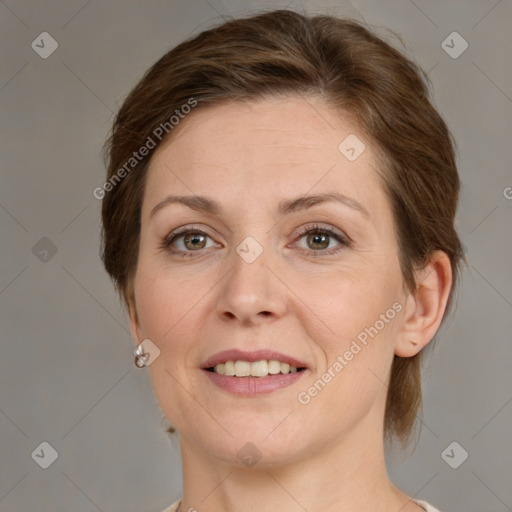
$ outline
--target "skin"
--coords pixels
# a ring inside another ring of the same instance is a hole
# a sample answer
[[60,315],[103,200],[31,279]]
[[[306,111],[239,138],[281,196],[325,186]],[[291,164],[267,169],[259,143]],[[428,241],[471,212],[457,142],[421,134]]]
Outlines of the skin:
[[[355,124],[318,98],[294,96],[260,100],[244,104],[230,102],[198,109],[181,122],[151,160],[143,201],[138,265],[134,280],[134,302],[130,309],[131,330],[136,344],[149,337],[160,349],[160,356],[148,367],[155,394],[164,413],[180,435],[184,485],[181,512],[191,509],[214,511],[394,511],[409,512],[423,510],[390,483],[385,467],[383,433],[386,389],[394,353],[406,358],[417,354],[432,338],[440,325],[452,282],[449,259],[444,252],[434,252],[429,265],[417,274],[418,287],[411,293],[405,289],[398,258],[398,249],[390,204],[385,196],[371,145]],[[277,350],[307,363],[308,371],[296,384],[259,397],[238,397],[214,386],[198,367],[211,355],[230,348]],[[402,308],[307,405],[298,402],[298,394],[305,391],[327,371],[364,329],[374,325],[397,302]],[[367,213],[338,202],[325,202],[283,215],[276,212],[280,200],[335,191],[357,201]],[[169,195],[206,196],[217,201],[223,210],[216,215],[178,204],[167,204],[151,216],[152,209]],[[185,225],[208,232],[208,237],[185,243],[182,236],[169,249],[161,246],[168,234]],[[337,148],[350,133],[364,142],[367,149],[352,163]],[[299,234],[300,227],[329,227],[351,241],[348,247],[331,236],[318,239]],[[235,249],[249,235],[264,249],[255,261],[247,264]],[[254,467],[246,468],[236,455],[248,441],[257,447],[262,457]],[[170,251],[188,251],[188,258]]]

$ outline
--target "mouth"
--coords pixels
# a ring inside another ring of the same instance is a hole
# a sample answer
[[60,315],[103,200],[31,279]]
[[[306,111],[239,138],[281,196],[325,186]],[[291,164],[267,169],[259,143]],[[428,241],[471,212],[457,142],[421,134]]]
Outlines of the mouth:
[[294,373],[304,371],[307,367],[296,367],[287,362],[282,362],[275,359],[267,360],[263,359],[258,361],[252,362],[245,360],[231,360],[219,363],[212,367],[204,368],[208,371],[223,375],[240,378],[249,377],[255,377],[262,378],[273,375]]
[[306,364],[290,356],[275,351],[265,350],[261,350],[250,352],[237,349],[233,349],[220,352],[208,358],[201,366],[202,369],[222,375],[237,377],[266,377],[270,375],[285,374],[299,372],[308,368]]
[[254,352],[249,352],[238,350],[227,350],[214,355],[202,364],[201,368],[214,384],[235,394],[252,396],[264,393],[268,393],[291,385],[301,378],[309,369],[306,364],[294,358],[274,351],[262,350]]

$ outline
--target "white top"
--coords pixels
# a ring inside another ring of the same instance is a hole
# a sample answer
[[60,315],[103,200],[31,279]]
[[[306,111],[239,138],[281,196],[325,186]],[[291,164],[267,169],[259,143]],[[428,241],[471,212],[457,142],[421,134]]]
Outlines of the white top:
[[[415,503],[424,508],[426,512],[439,512],[439,510],[435,508],[431,505],[424,501],[418,500],[413,500]],[[163,511],[161,512],[176,512],[181,502],[181,499],[180,499],[167,508]]]

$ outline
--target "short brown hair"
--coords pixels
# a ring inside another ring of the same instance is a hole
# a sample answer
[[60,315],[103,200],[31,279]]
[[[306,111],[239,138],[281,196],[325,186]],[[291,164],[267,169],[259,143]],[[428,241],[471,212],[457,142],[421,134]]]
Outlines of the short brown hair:
[[[198,106],[226,101],[254,100],[284,94],[316,95],[339,111],[351,116],[374,147],[382,167],[379,171],[393,211],[398,240],[400,262],[405,284],[410,291],[416,287],[414,270],[427,263],[434,250],[443,250],[450,258],[454,278],[449,306],[463,252],[454,224],[459,192],[459,182],[451,133],[429,99],[428,77],[417,65],[357,21],[327,16],[306,16],[284,9],[242,19],[232,20],[189,39],[167,53],[150,68],[121,106],[105,149],[109,158],[107,179],[112,180],[153,133],[193,98]],[[102,260],[127,306],[133,302],[133,279],[137,264],[141,208],[146,173],[154,147],[145,158],[138,162],[116,182],[104,196],[102,208],[103,232]],[[395,436],[405,444],[410,437],[421,402],[420,354],[410,358],[394,357],[385,411],[385,432],[390,440]]]

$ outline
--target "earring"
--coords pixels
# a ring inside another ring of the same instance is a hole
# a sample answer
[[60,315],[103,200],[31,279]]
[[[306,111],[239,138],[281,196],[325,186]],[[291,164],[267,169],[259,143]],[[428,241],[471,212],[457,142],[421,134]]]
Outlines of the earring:
[[134,351],[135,358],[134,359],[134,363],[138,368],[142,368],[146,366],[149,360],[150,354],[144,352],[143,343],[142,341],[136,348]]

